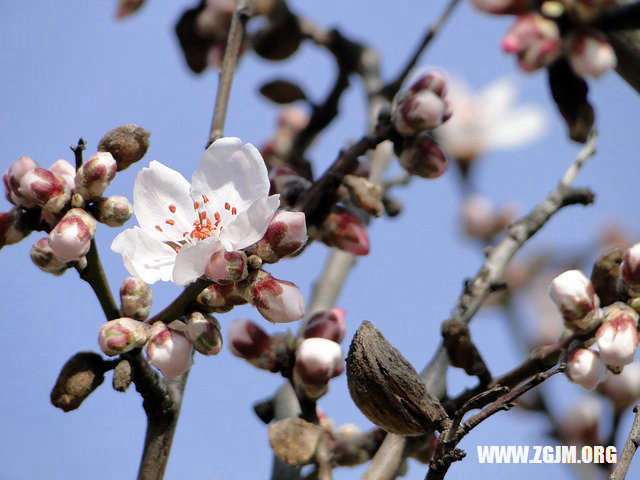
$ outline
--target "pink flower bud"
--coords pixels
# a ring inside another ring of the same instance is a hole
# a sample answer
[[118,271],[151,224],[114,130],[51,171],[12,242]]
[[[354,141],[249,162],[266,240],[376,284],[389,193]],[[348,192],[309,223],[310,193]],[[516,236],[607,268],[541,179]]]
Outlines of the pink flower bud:
[[57,258],[49,246],[48,237],[44,237],[35,242],[31,249],[30,254],[31,259],[36,266],[43,271],[55,275],[61,275],[68,267],[68,263]]
[[640,364],[636,363],[632,363],[625,366],[622,372],[617,375],[609,375],[606,381],[601,384],[601,391],[608,397],[617,411],[620,412],[637,403],[640,398]]
[[549,65],[560,55],[560,33],[556,23],[537,14],[527,14],[518,16],[516,22],[503,38],[502,45],[504,51],[508,53],[515,53],[518,57],[518,65],[525,71],[530,72]]
[[150,312],[152,304],[152,290],[146,283],[139,278],[134,276],[129,276],[124,281],[120,289],[121,308],[120,313],[124,316],[133,318],[140,321],[146,320]]
[[149,339],[146,348],[146,352],[149,363],[158,369],[166,378],[174,378],[185,373],[191,368],[193,347],[185,335],[180,332],[168,329],[162,322],[157,322],[150,328]]
[[24,220],[22,211],[18,208],[14,208],[7,212],[0,212],[0,248],[4,246],[16,243],[26,237],[31,231],[27,226]]
[[28,171],[21,176],[20,183],[18,189],[18,195],[23,201],[21,204],[27,207],[40,206],[48,211],[56,213],[63,209],[69,201],[71,197],[71,192],[65,181],[62,178],[50,171],[39,167],[37,167]]
[[115,356],[145,345],[149,337],[147,325],[143,323],[127,317],[123,317],[103,324],[99,331],[98,342],[102,351],[109,356]]
[[575,34],[570,37],[568,41],[568,55],[571,66],[576,73],[582,76],[590,76],[598,78],[603,74],[616,67],[617,59],[612,47],[603,36],[591,34]]
[[367,255],[370,249],[366,226],[360,218],[344,207],[337,206],[326,218],[321,227],[321,239],[326,245],[338,248],[356,255]]
[[591,445],[599,444],[598,428],[601,418],[602,406],[598,399],[591,397],[586,397],[571,405],[567,413],[561,418],[559,428],[561,434],[566,444]]
[[307,232],[305,218],[305,214],[302,212],[279,211],[272,219],[264,236],[255,246],[255,252],[265,263],[274,263],[282,258],[294,253],[304,246],[307,240]]
[[477,9],[484,12],[494,14],[520,14],[526,12],[531,6],[532,2],[525,0],[471,0],[472,5]]
[[77,192],[84,198],[88,200],[96,199],[102,195],[116,174],[117,166],[116,162],[111,153],[105,152],[98,152],[90,157],[87,161],[78,171],[75,180]]
[[632,363],[638,346],[639,340],[637,331],[638,315],[633,309],[620,302],[617,302],[606,308],[601,327],[597,331],[595,336],[602,361],[609,365],[618,366],[623,366]]
[[133,208],[126,197],[114,195],[103,199],[97,202],[97,217],[98,221],[112,227],[117,227],[121,226],[129,220],[133,212]]
[[248,360],[255,366],[262,369],[270,370],[275,366],[276,360],[275,356],[272,350],[272,337],[256,324],[249,320],[241,320],[239,319],[232,322],[229,328],[228,335],[229,343],[231,352],[238,357]]
[[329,310],[317,312],[309,318],[302,333],[302,338],[325,338],[337,343],[339,343],[343,340],[346,330],[345,318],[346,314],[345,310],[341,308],[334,308]]
[[29,157],[25,156],[22,156],[10,167],[3,177],[7,191],[7,199],[12,203],[16,205],[21,205],[27,207],[35,206],[35,203],[30,202],[23,198],[19,189],[22,177],[28,172],[38,167],[38,164]]
[[48,170],[59,176],[63,179],[71,191],[75,193],[75,182],[76,170],[74,166],[64,159],[60,159],[55,162]]
[[392,116],[397,131],[401,134],[407,136],[426,130],[432,129],[440,125],[452,115],[448,104],[444,98],[446,91],[446,82],[443,75],[439,72],[431,72],[421,77],[407,90],[396,95],[392,107]]
[[241,297],[236,284],[223,285],[214,283],[199,294],[196,298],[196,304],[202,309],[208,313],[222,313],[230,311],[234,306],[248,303],[245,299]]
[[244,279],[248,276],[247,263],[247,257],[245,253],[241,251],[236,251],[228,252],[224,250],[219,250],[212,254],[207,264],[205,271],[205,275],[211,280],[220,284],[230,284]]
[[249,276],[240,293],[248,302],[255,306],[264,318],[269,321],[275,323],[286,323],[296,321],[303,317],[305,309],[304,299],[297,286],[290,282],[277,279],[266,272],[262,270],[255,270]]
[[216,355],[222,350],[223,342],[220,325],[216,318],[199,312],[193,312],[188,315],[186,323],[186,333],[188,338],[198,352],[204,355]]
[[587,389],[593,390],[600,383],[606,379],[607,375],[607,366],[602,362],[598,353],[589,349],[579,348],[570,353],[567,358],[567,367],[565,373],[571,382],[578,384]]
[[62,219],[54,228],[49,235],[49,245],[57,257],[62,260],[69,261],[76,261],[90,250],[90,243],[96,228],[96,222],[91,215],[81,209],[76,208],[68,211]]
[[286,131],[291,137],[294,137],[307,126],[309,120],[309,116],[307,112],[297,107],[291,106],[282,109],[279,114],[277,122],[278,129]]
[[[296,359],[294,369],[294,378],[296,385],[302,386],[306,394],[317,389],[304,389],[305,386],[316,386],[325,387],[329,380],[341,374],[344,369],[344,355],[339,344],[330,340],[323,338],[308,338],[301,342],[296,351]],[[322,388],[316,390],[324,392]]]
[[416,137],[409,140],[404,145],[398,158],[401,165],[408,173],[429,179],[437,178],[445,173],[448,168],[448,160],[447,156],[438,143],[426,134],[421,134]]
[[638,243],[626,250],[620,269],[620,278],[629,286],[640,286],[640,243]]
[[551,283],[549,287],[549,295],[554,302],[559,308],[566,322],[571,326],[599,307],[599,300],[590,281],[579,270],[571,270],[563,273],[555,278]]
[[276,167],[271,170],[269,174],[270,184],[270,195],[276,194],[280,194],[281,205],[285,206],[294,204],[302,192],[303,192],[311,186],[311,182],[300,176],[293,170],[287,167]]

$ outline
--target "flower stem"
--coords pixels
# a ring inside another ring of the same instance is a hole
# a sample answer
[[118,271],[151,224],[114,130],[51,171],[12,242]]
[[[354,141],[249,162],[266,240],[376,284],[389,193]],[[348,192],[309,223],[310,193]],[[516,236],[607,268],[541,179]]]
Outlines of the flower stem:
[[90,249],[86,256],[87,264],[86,268],[79,272],[81,278],[90,285],[97,297],[107,320],[112,320],[120,317],[118,308],[113,296],[100,260],[95,239],[92,239]]

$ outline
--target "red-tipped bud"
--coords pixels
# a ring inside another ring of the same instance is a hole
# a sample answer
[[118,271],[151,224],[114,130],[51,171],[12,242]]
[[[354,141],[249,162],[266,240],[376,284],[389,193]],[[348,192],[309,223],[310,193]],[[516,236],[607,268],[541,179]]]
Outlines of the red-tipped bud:
[[276,360],[272,348],[272,338],[263,329],[253,322],[249,320],[241,320],[239,319],[232,322],[229,328],[228,335],[230,349],[233,354],[239,357],[247,360],[255,366],[266,370],[270,370],[275,366]]
[[367,255],[370,249],[368,236],[365,223],[356,215],[344,207],[337,206],[326,218],[321,227],[321,239],[326,245],[338,248],[356,255]]
[[519,14],[524,13],[532,7],[532,2],[529,0],[471,0],[472,5],[477,9],[484,12],[494,14]]
[[271,188],[270,189],[270,195],[276,194],[280,194],[281,205],[293,205],[296,201],[302,192],[309,188],[311,184],[308,180],[300,176],[290,168],[286,167],[276,167],[271,170],[269,174]]
[[204,355],[217,355],[221,350],[223,345],[223,341],[219,322],[215,317],[203,314],[200,312],[193,312],[188,315],[186,323],[186,333],[188,338],[194,346],[195,350]]
[[230,284],[244,279],[248,276],[247,263],[247,257],[245,253],[241,251],[234,251],[228,252],[224,250],[219,250],[212,254],[207,264],[205,271],[205,275],[214,282],[221,284]]
[[117,166],[116,162],[111,153],[105,152],[98,152],[90,157],[84,165],[78,170],[75,181],[77,191],[81,196],[87,200],[97,199],[103,194],[109,184],[113,179],[116,173]]
[[27,156],[22,156],[10,167],[3,177],[6,189],[6,195],[8,200],[15,205],[20,205],[29,207],[36,205],[22,198],[19,188],[22,177],[28,172],[38,167],[37,163]]
[[63,159],[59,159],[49,168],[49,172],[50,171],[59,176],[64,180],[71,191],[75,193],[75,182],[76,170],[74,166],[67,161]]
[[588,315],[595,311],[599,306],[599,300],[590,281],[579,270],[571,270],[563,273],[555,278],[549,286],[549,294],[551,298],[560,310],[564,318],[566,326],[575,331],[583,331],[588,329],[592,323],[592,319],[588,318]]
[[115,356],[145,345],[149,337],[147,325],[131,318],[124,317],[104,323],[99,331],[98,342],[103,353],[109,356]]
[[307,242],[307,232],[305,218],[305,214],[301,212],[280,211],[273,217],[263,238],[255,245],[255,252],[265,263],[274,263],[278,261],[282,258],[292,254],[299,250]]
[[514,217],[514,209],[507,207],[497,210],[489,199],[480,195],[471,195],[465,199],[461,211],[463,229],[468,236],[486,241],[489,240],[513,221]]
[[604,73],[615,68],[617,63],[617,59],[612,47],[605,38],[599,35],[589,34],[573,34],[568,41],[568,52],[569,61],[574,71],[581,76],[591,76],[598,79]]
[[315,313],[308,320],[302,333],[302,338],[325,338],[333,341],[339,343],[343,340],[346,330],[345,318],[346,314],[345,310],[341,308],[335,308],[328,310]]
[[502,45],[504,51],[508,53],[515,53],[518,57],[518,64],[523,71],[531,72],[549,65],[560,56],[560,33],[556,23],[537,14],[526,14],[518,16],[516,22],[503,38]]
[[617,302],[606,308],[601,327],[597,331],[595,336],[602,361],[609,365],[618,366],[623,366],[632,363],[638,346],[639,340],[637,331],[638,315],[634,310],[623,303]]
[[568,355],[566,364],[567,366],[565,373],[571,382],[578,384],[587,389],[593,390],[597,385],[605,380],[607,376],[607,368],[600,358],[599,353],[592,350],[580,348],[575,350]]
[[90,243],[96,228],[96,222],[90,214],[83,210],[77,208],[69,210],[51,232],[49,236],[49,245],[57,257],[62,260],[69,261],[77,261],[89,251],[90,247]]
[[97,202],[97,218],[100,222],[112,227],[117,227],[121,226],[129,220],[133,212],[133,208],[126,197],[117,195],[104,198]]
[[142,321],[146,320],[150,312],[152,304],[152,290],[146,283],[139,278],[134,276],[129,276],[124,281],[120,289],[121,308],[120,312],[123,316],[132,318],[136,320]]
[[168,329],[162,322],[157,322],[150,328],[149,339],[146,348],[146,352],[149,363],[158,369],[166,378],[174,378],[186,372],[191,368],[193,347],[191,343],[183,333]]
[[629,286],[634,287],[640,286],[640,243],[638,243],[626,250],[620,269],[620,277],[624,283],[625,283]]
[[64,208],[71,198],[71,192],[64,179],[50,171],[39,167],[37,167],[28,171],[21,176],[20,183],[18,189],[18,195],[21,200],[21,205],[28,207],[39,206],[51,212],[57,213]]
[[620,412],[635,404],[640,398],[640,364],[636,363],[632,363],[624,367],[623,371],[617,375],[610,375],[607,379],[601,386],[601,391],[607,395],[612,403],[616,411]]
[[0,249],[4,246],[16,243],[26,237],[31,232],[24,221],[22,211],[18,208],[14,208],[7,212],[0,212]]
[[57,258],[49,246],[49,241],[48,237],[44,237],[35,242],[30,251],[30,256],[34,264],[43,271],[55,275],[61,275],[68,267],[68,263]]
[[429,179],[437,178],[445,173],[448,168],[448,160],[447,156],[438,143],[426,134],[421,134],[416,137],[407,140],[398,158],[401,165],[408,173]]
[[204,290],[196,297],[196,304],[202,309],[208,313],[222,313],[230,311],[234,306],[248,303],[245,299],[241,297],[236,284],[223,285],[215,283]]
[[344,369],[344,354],[339,344],[330,340],[323,338],[308,338],[301,342],[296,351],[296,359],[294,369],[294,378],[296,385],[302,388],[305,394],[311,398],[317,398],[325,393],[327,384],[329,380],[341,374]]
[[297,286],[290,282],[277,279],[266,272],[262,270],[255,270],[250,274],[248,279],[245,281],[240,293],[248,302],[255,306],[264,318],[273,323],[287,323],[299,320],[303,317],[305,309],[304,299]]

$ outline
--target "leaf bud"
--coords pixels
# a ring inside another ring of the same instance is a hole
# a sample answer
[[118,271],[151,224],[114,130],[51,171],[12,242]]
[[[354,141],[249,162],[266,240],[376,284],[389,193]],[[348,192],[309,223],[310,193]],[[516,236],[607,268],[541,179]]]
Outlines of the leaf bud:
[[144,346],[149,337],[148,326],[142,322],[126,317],[121,318],[109,321],[102,325],[99,331],[98,342],[103,353],[109,356],[116,356],[140,347]]
[[125,317],[129,317],[139,321],[146,320],[150,312],[152,304],[152,291],[149,285],[139,278],[134,276],[129,276],[124,281],[120,288],[120,296],[121,304],[120,313]]
[[129,220],[134,210],[126,197],[114,195],[106,198],[101,199],[96,203],[97,211],[97,220],[111,227],[117,227],[121,226]]
[[203,314],[196,311],[191,313],[187,316],[186,323],[186,333],[188,338],[194,346],[195,350],[204,355],[217,355],[221,350],[223,345],[223,341],[220,324],[215,317]]

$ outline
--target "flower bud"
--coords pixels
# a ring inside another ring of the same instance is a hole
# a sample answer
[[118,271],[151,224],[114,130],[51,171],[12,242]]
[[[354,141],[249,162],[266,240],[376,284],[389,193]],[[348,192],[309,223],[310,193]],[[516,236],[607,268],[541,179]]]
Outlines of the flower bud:
[[489,240],[513,221],[514,217],[514,213],[512,208],[507,207],[496,210],[492,202],[486,197],[479,195],[471,195],[464,200],[461,213],[463,227],[466,234],[471,237],[483,240]]
[[52,390],[50,396],[51,403],[56,407],[61,409],[66,412],[77,409],[81,404],[97,387],[103,383],[105,369],[104,362],[101,356],[94,352],[87,351],[77,353],[67,361],[61,370],[55,385]]
[[274,323],[287,323],[299,320],[304,316],[305,307],[304,299],[297,286],[290,282],[277,279],[266,272],[262,270],[255,270],[249,276],[240,289],[240,294],[250,303],[255,306],[263,317],[267,320]]
[[28,207],[39,206],[51,212],[57,213],[64,208],[71,198],[71,192],[66,182],[59,176],[48,170],[38,167],[28,171],[21,176],[18,191],[18,195],[21,199],[21,205]]
[[262,369],[270,370],[276,365],[276,359],[272,349],[272,338],[263,329],[253,322],[249,320],[243,320],[237,319],[230,324],[228,334],[229,343],[231,352],[236,356],[247,360],[255,366]]
[[640,243],[637,243],[625,251],[622,263],[620,267],[620,277],[624,283],[631,287],[640,286]]
[[288,167],[276,167],[271,170],[269,174],[270,184],[270,195],[276,194],[280,194],[281,206],[294,205],[301,193],[308,189],[311,185],[310,181],[298,175],[295,171]]
[[205,275],[214,282],[221,284],[228,284],[237,282],[246,278],[248,274],[247,263],[247,257],[245,253],[241,251],[234,251],[228,252],[224,250],[218,250],[212,254],[207,264],[205,271]]
[[15,162],[11,166],[5,174],[3,178],[5,183],[7,199],[15,205],[20,205],[28,207],[36,205],[25,200],[20,193],[19,188],[22,177],[28,172],[38,167],[37,163],[27,156],[22,156]]
[[149,335],[149,341],[146,347],[146,353],[150,364],[157,368],[166,378],[174,378],[185,373],[191,368],[193,347],[185,335],[180,332],[168,329],[162,322],[156,322],[151,328]]
[[565,373],[571,382],[578,384],[588,389],[593,390],[596,386],[607,378],[607,367],[600,359],[598,352],[589,349],[579,348],[570,353],[567,357],[567,367]]
[[111,181],[112,181],[116,173],[117,164],[110,152],[98,152],[90,157],[84,165],[78,170],[75,181],[77,191],[84,199],[89,200],[96,199],[102,195]]
[[[326,391],[326,385],[329,380],[341,374],[344,369],[344,355],[339,344],[330,340],[323,338],[308,338],[301,342],[296,351],[296,359],[294,369],[294,378],[296,385],[300,386],[306,394],[312,398],[318,398],[317,393],[321,395]],[[312,388],[304,388],[308,386]]]
[[568,55],[571,66],[578,75],[598,78],[603,74],[616,67],[617,59],[612,47],[605,38],[599,35],[589,34],[574,34],[569,37],[568,44]]
[[115,356],[145,345],[149,337],[147,325],[131,318],[123,317],[118,319],[109,321],[102,326],[99,331],[98,341],[101,349],[107,356]]
[[519,14],[524,13],[532,6],[532,2],[527,0],[471,0],[472,5],[477,9],[484,12],[494,14]]
[[429,179],[437,178],[445,173],[448,168],[448,160],[447,156],[438,143],[425,133],[406,141],[398,158],[401,165],[408,173]]
[[7,212],[0,212],[0,249],[4,246],[16,243],[29,235],[31,231],[24,220],[22,210],[18,208],[14,208]]
[[575,331],[583,331],[588,330],[591,325],[591,321],[587,318],[588,314],[595,311],[599,306],[599,300],[590,281],[579,270],[571,270],[563,273],[555,278],[551,283],[549,287],[549,295],[554,302],[559,308],[564,318],[566,326]]
[[300,133],[309,123],[309,116],[307,112],[295,106],[288,106],[281,109],[277,121],[278,130],[286,132],[290,137],[294,137]]
[[263,238],[255,245],[255,252],[265,263],[274,263],[282,258],[294,253],[304,246],[307,240],[307,232],[305,218],[305,214],[302,212],[279,211],[272,219]]
[[152,304],[152,290],[146,283],[139,278],[134,276],[130,276],[125,279],[120,288],[120,293],[121,305],[120,312],[123,316],[132,318],[139,321],[146,320],[150,312]]
[[111,227],[117,227],[121,226],[129,220],[133,212],[133,208],[126,197],[115,195],[99,200],[96,205],[98,210],[97,213],[97,220]]
[[43,271],[55,275],[61,275],[68,267],[68,263],[57,258],[49,246],[49,241],[48,237],[44,237],[35,242],[30,251],[30,256],[34,264]]
[[451,116],[451,111],[444,97],[446,93],[446,82],[442,73],[435,71],[422,76],[407,90],[395,96],[392,106],[392,117],[397,131],[405,137],[426,130],[430,130],[440,125]]
[[625,366],[622,372],[617,375],[609,375],[606,381],[602,383],[599,391],[603,392],[610,400],[616,411],[620,412],[637,403],[640,398],[640,364],[636,363],[632,363]]
[[208,313],[224,313],[230,311],[234,306],[244,304],[248,302],[239,294],[236,284],[223,285],[215,283],[204,290],[196,297],[195,303],[203,310]]
[[197,311],[189,313],[186,323],[186,333],[188,338],[198,352],[204,355],[216,355],[221,351],[223,344],[221,329],[220,325],[217,319],[212,316],[205,315]]
[[601,419],[602,407],[598,399],[591,397],[585,397],[571,406],[567,414],[562,417],[559,427],[560,432],[564,440],[567,444],[590,445],[594,445],[599,444],[598,427]]
[[356,255],[367,255],[370,249],[366,226],[360,218],[344,207],[336,206],[332,212],[325,219],[321,227],[321,238],[324,243],[329,246],[335,247]]
[[502,45],[503,50],[508,53],[515,53],[518,57],[518,64],[522,70],[529,72],[548,66],[560,55],[560,33],[556,23],[537,14],[527,14],[518,16],[516,22],[503,38]]
[[76,170],[74,166],[67,161],[63,159],[58,159],[49,169],[49,170],[63,179],[67,185],[71,192],[75,192],[75,182]]
[[341,308],[334,308],[332,309],[318,312],[312,315],[307,322],[302,333],[302,338],[325,338],[337,343],[340,343],[344,338],[346,330],[345,318],[346,314],[345,310]]
[[132,124],[128,124],[116,128],[108,132],[100,141],[97,148],[98,152],[109,152],[113,157],[117,164],[117,171],[121,171],[127,168],[132,164],[140,160],[146,153],[149,146],[149,142],[150,132],[140,126]]
[[76,261],[90,250],[90,243],[96,228],[96,221],[92,216],[82,209],[75,208],[68,211],[65,215],[49,234],[49,245],[57,257],[62,260],[69,261]]
[[638,346],[639,340],[637,331],[638,315],[633,309],[620,302],[617,302],[606,308],[601,327],[597,331],[595,336],[600,354],[601,359],[608,365],[619,366],[623,366],[632,363]]

